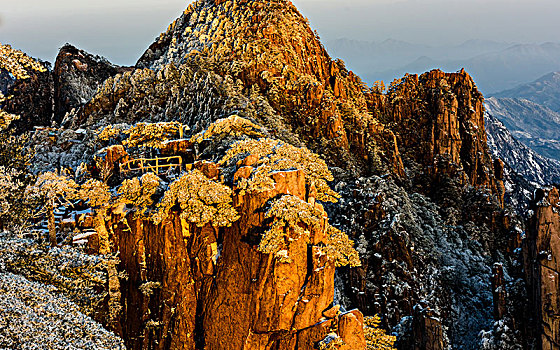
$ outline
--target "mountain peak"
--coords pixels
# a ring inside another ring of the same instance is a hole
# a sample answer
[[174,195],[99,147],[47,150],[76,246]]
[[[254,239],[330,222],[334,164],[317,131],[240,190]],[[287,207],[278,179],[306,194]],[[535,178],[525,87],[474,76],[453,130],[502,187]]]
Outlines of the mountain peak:
[[178,19],[173,22],[139,60],[138,65],[142,67],[165,64],[170,62],[179,63],[184,63],[189,55],[196,54],[215,57],[224,60],[234,58],[241,52],[248,48],[253,49],[255,44],[262,40],[273,37],[280,39],[276,44],[282,46],[302,44],[300,38],[318,42],[307,21],[290,1],[281,0],[271,1],[257,1],[235,0],[231,1],[211,0],[201,0],[191,4]]
[[[347,70],[343,62],[339,60],[333,61],[308,22],[290,1],[253,1],[237,0],[225,1],[202,0],[192,4],[150,47],[138,62],[137,67],[159,69],[170,63],[178,65],[188,63],[205,67],[218,74],[243,83],[244,88],[261,94],[282,117],[275,120],[286,122],[281,127],[296,133],[310,148],[319,149],[328,143],[346,155],[333,156],[342,167],[364,159],[366,146],[362,138],[349,139],[346,130],[358,130],[365,133],[365,127],[371,119],[362,92],[364,85],[358,77]],[[359,150],[351,155],[349,148]],[[347,104],[341,110],[342,100]]]
[[560,73],[559,71],[555,71],[545,75],[535,81],[540,82],[544,82],[555,81],[560,80]]
[[555,112],[560,112],[560,104],[557,97],[560,93],[560,72],[556,71],[547,74],[530,83],[520,85],[514,88],[493,94],[493,97],[502,98],[522,98],[549,108]]
[[70,44],[66,43],[59,51],[54,66],[54,99],[55,103],[54,110],[54,120],[58,123],[62,122],[67,113],[82,106],[90,100],[95,94],[99,86],[108,78],[122,72],[133,69],[129,67],[123,67],[117,66],[108,61],[105,57],[89,53]]

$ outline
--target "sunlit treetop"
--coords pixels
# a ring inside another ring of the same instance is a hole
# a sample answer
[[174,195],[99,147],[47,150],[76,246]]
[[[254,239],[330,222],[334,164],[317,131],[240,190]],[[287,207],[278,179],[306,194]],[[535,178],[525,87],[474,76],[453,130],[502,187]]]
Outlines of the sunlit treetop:
[[6,97],[2,92],[1,90],[0,92],[0,103],[5,101],[11,97]]
[[51,206],[55,204],[63,205],[67,205],[71,203],[70,201],[74,199],[79,186],[69,177],[63,174],[59,174],[54,172],[45,172],[38,176],[34,185],[30,186],[26,189],[27,193],[31,196],[37,196],[44,197]]
[[138,178],[128,179],[124,181],[117,191],[119,197],[118,201],[121,203],[128,204],[141,209],[140,213],[143,214],[148,208],[154,204],[154,200],[153,198],[157,191],[161,183],[161,179],[156,175],[152,173],[147,173]]
[[139,123],[133,126],[121,125],[110,125],[98,131],[97,139],[104,141],[118,140],[122,135],[129,135],[122,142],[123,146],[130,148],[140,147],[159,148],[163,147],[165,141],[182,138],[185,131],[189,131],[189,127],[178,122],[159,122],[157,123]]
[[158,123],[139,123],[137,124],[127,131],[129,138],[123,142],[123,145],[127,147],[144,147],[161,148],[164,141],[178,138],[182,138],[185,126],[178,122],[162,122]]
[[90,206],[94,208],[103,206],[109,203],[111,199],[111,195],[108,185],[98,180],[91,179],[86,182],[80,186],[80,189],[78,193],[78,197],[83,200],[88,201]]
[[372,317],[368,316],[364,317],[364,334],[366,341],[366,350],[396,350],[394,344],[396,341],[396,337],[392,335],[388,335],[385,330],[380,327],[381,321],[380,316],[376,315]]
[[290,242],[300,240],[309,243],[311,230],[322,230],[321,225],[325,224],[326,234],[326,240],[319,247],[322,253],[334,260],[336,266],[360,266],[361,262],[357,251],[353,248],[354,242],[343,232],[326,222],[326,214],[315,206],[292,195],[285,195],[274,200],[265,215],[266,219],[272,219],[272,223],[269,229],[265,232],[259,245],[259,250],[264,253],[273,254],[282,262],[292,262],[288,254]]
[[326,225],[327,233],[326,241],[323,247],[321,247],[321,251],[328,256],[335,260],[335,266],[350,266],[354,267],[361,266],[361,262],[358,253],[354,247],[354,241],[349,238],[347,234],[341,231],[335,227],[329,224]]
[[257,140],[250,139],[237,142],[230,148],[220,162],[221,165],[227,165],[238,156],[249,155],[255,155],[259,160],[253,165],[255,168],[250,178],[239,183],[238,187],[250,191],[262,192],[273,188],[274,184],[269,175],[275,171],[279,171],[295,169],[299,169],[304,171],[307,184],[315,186],[317,190],[317,200],[335,202],[341,196],[330,188],[327,182],[333,180],[333,176],[324,160],[314,153],[305,148],[296,147],[278,140],[264,138]]
[[174,206],[178,205],[181,210],[181,218],[200,227],[210,223],[216,227],[227,227],[239,219],[239,215],[232,205],[232,190],[226,186],[209,179],[201,172],[197,170],[193,170],[185,173],[177,180],[170,184],[169,188],[165,193],[163,198],[158,204],[158,211],[152,218],[157,225],[162,222],[168,217],[169,213]]
[[234,115],[227,118],[220,119],[213,123],[205,130],[193,136],[190,141],[194,143],[200,143],[205,140],[211,139],[225,135],[228,136],[239,137],[244,135],[252,137],[262,137],[263,135],[260,131],[261,127],[251,121],[236,115]]
[[310,229],[319,227],[323,218],[322,212],[310,204],[292,195],[284,195],[278,199],[274,200],[265,215],[266,218],[273,219],[271,226],[265,233],[259,245],[259,250],[268,254],[274,254],[285,262],[291,262],[291,259],[286,255],[282,256],[282,252],[287,250],[289,242],[296,240],[303,240],[308,244],[310,239]]
[[16,120],[20,118],[20,116],[6,112],[6,111],[0,109],[0,131],[6,130],[10,125],[12,121]]
[[0,44],[0,70],[5,70],[11,74],[17,79],[26,79],[30,77],[29,73],[32,71],[45,72],[46,68],[38,62],[21,51],[14,49],[9,45]]
[[128,129],[130,129],[130,125],[126,124],[120,124],[114,125],[112,124],[98,130],[97,131],[97,139],[103,141],[117,141],[121,135],[125,134]]

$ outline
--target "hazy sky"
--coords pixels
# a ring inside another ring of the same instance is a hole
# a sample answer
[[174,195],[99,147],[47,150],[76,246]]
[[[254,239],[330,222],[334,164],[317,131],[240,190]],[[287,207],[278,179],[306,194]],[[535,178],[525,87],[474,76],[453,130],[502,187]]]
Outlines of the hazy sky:
[[[470,39],[488,39],[498,41],[534,43],[549,41],[560,42],[559,0],[294,0],[294,2],[325,41],[343,37],[372,41],[382,41],[390,38],[424,44],[457,44]],[[181,0],[0,0],[0,42],[8,43],[37,57],[53,61],[59,47],[68,42],[93,53],[102,55],[117,64],[133,64],[141,54],[160,32],[185,9],[191,1]]]

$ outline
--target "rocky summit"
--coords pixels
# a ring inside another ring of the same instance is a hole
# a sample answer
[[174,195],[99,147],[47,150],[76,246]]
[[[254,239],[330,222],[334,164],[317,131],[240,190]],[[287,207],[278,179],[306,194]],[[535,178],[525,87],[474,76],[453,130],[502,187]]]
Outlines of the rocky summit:
[[[557,314],[560,225],[558,215],[557,162],[538,155],[514,139],[505,126],[485,111],[485,100],[467,71],[448,73],[436,70],[395,80],[387,88],[378,81],[370,88],[340,60],[332,59],[307,21],[290,1],[200,0],[193,3],[150,45],[134,67],[121,67],[67,44],[61,48],[53,68],[6,45],[0,55],[0,101],[3,132],[0,140],[0,192],[19,194],[17,198],[1,195],[0,275],[5,279],[0,305],[15,305],[0,315],[0,322],[25,324],[25,332],[0,326],[0,348],[23,348],[54,329],[46,348],[64,349],[62,338],[73,328],[88,342],[71,338],[78,348],[261,350],[343,349],[348,350],[397,349],[433,350],[454,349],[560,349]],[[59,325],[66,311],[86,321]]]

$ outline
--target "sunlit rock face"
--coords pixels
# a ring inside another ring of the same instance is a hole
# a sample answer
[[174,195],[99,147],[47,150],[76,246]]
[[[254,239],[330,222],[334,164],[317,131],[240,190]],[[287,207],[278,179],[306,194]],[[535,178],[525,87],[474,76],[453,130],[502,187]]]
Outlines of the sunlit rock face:
[[559,296],[560,286],[559,282],[560,230],[559,198],[558,189],[553,188],[546,191],[538,190],[536,194],[533,216],[530,220],[529,233],[526,249],[526,270],[530,283],[532,299],[537,313],[534,319],[536,328],[537,338],[542,349],[560,349],[560,324],[557,316],[559,312]]
[[[447,176],[459,178],[462,183],[489,190],[498,196],[502,204],[504,192],[502,180],[502,170],[500,166],[495,167],[488,148],[484,117],[484,100],[469,74],[463,70],[457,73],[446,73],[436,70],[420,75],[409,75],[393,83],[386,95],[371,100],[370,107],[373,112],[381,110],[380,115],[390,126],[397,136],[398,143],[404,162],[414,162],[422,165],[432,180],[430,185],[436,188],[443,178]],[[432,191],[429,184],[424,184],[428,191]]]
[[[236,191],[232,201],[240,217],[232,226],[218,229],[210,224],[200,227],[183,220],[175,212],[159,225],[131,214],[126,215],[115,213],[109,222],[114,248],[120,252],[119,269],[126,272],[127,278],[120,281],[122,310],[121,322],[115,326],[131,349],[157,349],[159,344],[165,344],[166,349],[310,349],[338,327],[338,335],[347,341],[348,349],[364,349],[363,315],[357,310],[350,314],[327,312],[333,305],[335,262],[318,247],[326,242],[327,214],[309,193],[302,170],[273,173],[274,189],[259,193],[245,193]],[[263,210],[271,199],[289,194],[314,206],[322,215],[323,224],[303,228],[309,231],[309,241],[297,238],[284,253],[286,261],[270,254],[264,254],[257,249],[259,233],[267,225]],[[218,178],[217,167],[207,164],[204,169],[209,177]],[[241,164],[234,177],[238,179],[246,176],[248,166]]]

